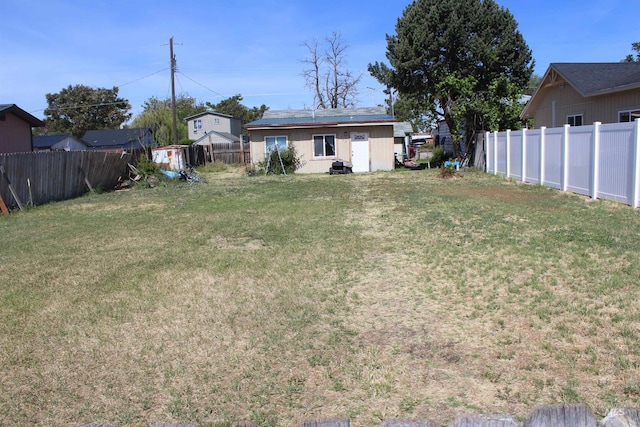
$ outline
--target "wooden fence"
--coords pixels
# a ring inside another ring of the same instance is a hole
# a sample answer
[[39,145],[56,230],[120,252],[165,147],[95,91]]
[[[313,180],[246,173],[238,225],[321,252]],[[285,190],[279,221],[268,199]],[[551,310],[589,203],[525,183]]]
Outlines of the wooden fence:
[[242,151],[240,143],[225,143],[218,142],[204,145],[198,145],[198,163],[201,164],[218,161],[227,164],[251,164],[249,142],[242,144]]
[[[506,415],[461,415],[448,425],[451,427],[598,427],[640,427],[640,409],[631,407],[612,409],[599,425],[589,408],[582,404],[560,404],[558,405],[541,405],[534,408],[524,419],[522,423],[516,421],[513,417]],[[398,419],[390,418],[381,423],[381,427],[438,427],[432,421],[424,419]],[[350,427],[350,418],[332,418],[330,419],[310,419],[303,422],[300,427]],[[153,427],[198,427],[193,424],[160,422],[149,425]],[[260,427],[257,423],[247,420],[234,423],[232,427]],[[89,424],[81,424],[77,427],[120,427],[112,424],[91,423]]]
[[76,197],[95,189],[110,190],[114,189],[118,182],[128,176],[128,168],[127,164],[132,162],[134,154],[90,151],[62,151],[58,152],[42,152],[7,154],[0,155],[0,195],[8,207],[21,207],[27,204],[42,204],[52,201],[64,200]]

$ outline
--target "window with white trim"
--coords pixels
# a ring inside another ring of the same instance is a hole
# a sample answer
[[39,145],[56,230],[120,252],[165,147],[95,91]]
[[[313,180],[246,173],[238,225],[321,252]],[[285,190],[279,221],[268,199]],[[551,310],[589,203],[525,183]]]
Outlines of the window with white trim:
[[277,146],[278,150],[283,151],[281,150],[286,150],[287,146],[287,136],[266,136],[265,139],[265,153],[269,153],[274,150]]
[[571,126],[582,126],[583,124],[583,115],[581,114],[574,114],[576,115],[571,115],[567,116],[567,122],[565,122]]
[[202,128],[202,123],[201,119],[197,119],[193,121],[193,128],[194,132],[197,132],[197,130]]
[[619,114],[619,122],[632,122],[636,119],[640,118],[640,109],[636,110],[632,110],[620,111]]
[[313,135],[314,157],[336,157],[336,135],[334,134],[332,135]]

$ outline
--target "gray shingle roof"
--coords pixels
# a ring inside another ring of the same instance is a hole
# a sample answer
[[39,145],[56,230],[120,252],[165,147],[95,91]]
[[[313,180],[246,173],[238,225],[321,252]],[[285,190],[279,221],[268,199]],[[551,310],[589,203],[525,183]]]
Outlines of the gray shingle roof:
[[103,148],[134,149],[141,148],[141,142],[145,146],[157,146],[157,143],[150,128],[127,128],[123,129],[103,130],[90,130],[85,133],[82,138],[85,141],[91,146],[95,148]]
[[70,136],[67,134],[57,134],[55,135],[33,136],[33,146],[36,148],[51,148],[52,146]]
[[615,63],[552,63],[550,66],[554,68],[560,75],[585,97],[636,87],[640,87],[640,63],[636,62],[619,62]]
[[403,137],[408,134],[412,134],[413,133],[413,129],[411,123],[407,122],[398,122],[394,124],[394,137]]
[[395,119],[387,114],[384,107],[375,107],[371,108],[330,109],[318,110],[267,110],[261,119],[247,124],[247,128],[258,127],[273,127],[298,125],[303,126],[355,123],[395,122]]
[[228,118],[234,118],[233,116],[221,113],[211,110],[207,110],[203,112],[202,112],[186,117],[183,119],[185,122],[191,119],[207,115],[211,115]]
[[40,127],[44,126],[44,122],[18,107],[16,104],[0,104],[0,113],[12,113],[19,117],[23,120],[27,122],[33,127]]

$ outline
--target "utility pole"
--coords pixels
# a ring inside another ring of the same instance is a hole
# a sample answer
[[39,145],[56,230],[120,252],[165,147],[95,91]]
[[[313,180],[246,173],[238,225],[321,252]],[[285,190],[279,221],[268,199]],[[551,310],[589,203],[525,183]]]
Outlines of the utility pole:
[[173,51],[173,36],[170,39],[170,55],[171,77],[171,89],[172,95],[171,104],[172,108],[173,130],[173,141],[174,145],[178,145],[177,120],[176,108],[175,85],[175,81],[174,77],[176,69],[176,60]]

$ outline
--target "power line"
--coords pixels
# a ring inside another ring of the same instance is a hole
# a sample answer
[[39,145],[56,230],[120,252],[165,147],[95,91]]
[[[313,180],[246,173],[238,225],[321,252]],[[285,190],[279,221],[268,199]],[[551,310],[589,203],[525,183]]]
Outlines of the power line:
[[223,97],[225,96],[216,91],[198,82],[180,71],[177,72],[180,74],[181,74],[194,83],[215,94],[221,97]]
[[128,82],[120,85],[116,87],[121,87],[127,85],[137,82],[152,76],[158,74],[167,70],[169,70],[168,66],[167,68],[162,69],[144,76]]

